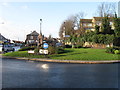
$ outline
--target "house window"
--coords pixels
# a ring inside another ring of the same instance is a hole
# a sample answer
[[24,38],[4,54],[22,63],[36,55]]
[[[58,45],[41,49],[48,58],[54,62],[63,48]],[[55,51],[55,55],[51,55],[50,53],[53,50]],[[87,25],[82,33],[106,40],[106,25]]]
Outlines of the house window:
[[33,36],[30,36],[30,39],[33,39]]
[[90,24],[89,22],[88,26],[92,26],[91,22]]

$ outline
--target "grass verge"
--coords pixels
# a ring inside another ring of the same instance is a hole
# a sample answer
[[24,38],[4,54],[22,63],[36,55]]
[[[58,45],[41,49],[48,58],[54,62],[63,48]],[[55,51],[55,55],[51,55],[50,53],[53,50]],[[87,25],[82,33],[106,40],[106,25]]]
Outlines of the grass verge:
[[[106,54],[105,49],[98,49],[86,48],[74,49],[70,49],[72,48],[68,49],[66,48],[64,53],[60,54],[49,55],[47,56],[51,59],[66,60],[76,60],[91,61],[96,61],[111,60],[120,60],[120,54],[115,54],[107,53]],[[31,55],[26,52],[28,51],[16,51],[18,52],[7,53],[2,56],[6,56],[19,57],[37,58],[45,58],[45,56],[43,55]]]

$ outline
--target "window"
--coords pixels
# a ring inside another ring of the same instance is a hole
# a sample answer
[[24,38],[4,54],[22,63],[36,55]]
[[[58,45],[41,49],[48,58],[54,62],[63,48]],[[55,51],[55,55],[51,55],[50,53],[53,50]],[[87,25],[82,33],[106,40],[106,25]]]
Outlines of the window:
[[30,39],[33,39],[33,36],[30,36]]
[[91,22],[90,24],[89,22],[88,26],[92,26]]

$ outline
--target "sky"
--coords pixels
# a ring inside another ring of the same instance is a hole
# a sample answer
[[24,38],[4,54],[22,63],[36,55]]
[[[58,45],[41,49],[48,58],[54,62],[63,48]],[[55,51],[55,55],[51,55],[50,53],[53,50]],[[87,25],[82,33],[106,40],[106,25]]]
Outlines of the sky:
[[94,16],[96,16],[97,6],[102,2],[46,2],[37,2],[39,1],[33,2],[17,2],[13,1],[11,2],[0,2],[0,33],[7,38],[12,40],[16,40],[25,41],[26,37],[27,34],[32,33],[30,32],[36,30],[39,34],[40,30],[40,19],[42,19],[42,33],[46,36],[52,35],[53,38],[59,37],[59,30],[60,26],[64,20],[66,20],[69,16],[74,15],[82,11],[86,13],[86,16],[83,18],[91,18]]

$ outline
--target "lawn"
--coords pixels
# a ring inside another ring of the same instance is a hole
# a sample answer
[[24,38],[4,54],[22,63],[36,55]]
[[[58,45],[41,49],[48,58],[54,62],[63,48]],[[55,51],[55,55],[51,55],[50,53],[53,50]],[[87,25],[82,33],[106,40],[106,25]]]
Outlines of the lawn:
[[[98,49],[86,48],[74,49],[68,48],[70,49],[66,48],[64,53],[60,54],[50,55],[47,56],[51,59],[66,60],[82,60],[86,61],[85,60],[87,61],[92,60],[96,61],[109,60],[119,60],[120,58],[120,54],[115,54],[107,53],[106,54],[105,49]],[[44,55],[30,55],[26,52],[28,51],[20,51],[18,52],[8,53],[4,54],[4,56],[8,56],[19,57],[23,57],[38,58],[44,58]]]

